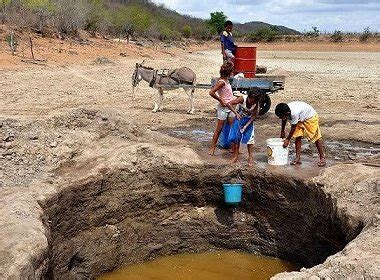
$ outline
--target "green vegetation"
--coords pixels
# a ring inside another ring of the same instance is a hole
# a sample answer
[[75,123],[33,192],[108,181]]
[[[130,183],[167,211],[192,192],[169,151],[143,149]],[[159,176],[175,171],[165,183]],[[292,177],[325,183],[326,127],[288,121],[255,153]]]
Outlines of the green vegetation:
[[46,19],[51,15],[54,10],[54,2],[53,4],[51,0],[24,0],[20,1],[24,4],[24,6],[30,9],[30,11],[36,14],[38,19],[38,30],[42,32]]
[[227,19],[227,16],[222,12],[214,12],[210,14],[211,19],[207,21],[212,30],[218,34],[220,34],[224,29],[224,24]]
[[6,20],[6,12],[9,5],[11,4],[12,0],[0,0],[0,4],[1,14],[2,23],[4,24]]
[[161,5],[157,5],[148,0],[19,0],[15,1],[9,0],[0,0],[0,19],[5,22],[15,26],[36,28],[44,35],[44,28],[48,27],[59,32],[70,34],[75,33],[78,29],[83,29],[93,33],[97,33],[121,37],[133,35],[143,37],[155,38],[163,40],[168,40],[179,39],[183,36],[188,38],[191,37],[202,39],[210,39],[212,34],[209,24],[203,20],[181,15]]
[[[161,5],[156,4],[149,0],[0,0],[0,20],[12,26],[23,28],[28,27],[39,32],[43,35],[52,35],[57,33],[73,35],[78,34],[77,30],[85,30],[93,34],[100,34],[122,38],[137,37],[155,38],[162,40],[175,40],[183,38],[190,38],[208,40],[218,35],[224,30],[224,24],[228,17],[222,11],[216,11],[210,14],[210,20],[204,20],[180,14]],[[251,22],[243,24],[234,24],[234,37],[247,37],[252,41],[261,41],[270,42],[276,40],[280,34],[294,34],[295,31],[282,26],[277,27],[263,22]]]
[[279,34],[278,28],[276,26],[272,26],[270,27],[263,27],[259,29],[255,32],[251,33],[248,37],[249,41],[254,42],[261,42],[259,41],[266,42],[274,42]]
[[183,36],[186,38],[190,38],[192,34],[192,30],[190,26],[189,25],[185,25],[182,30]]

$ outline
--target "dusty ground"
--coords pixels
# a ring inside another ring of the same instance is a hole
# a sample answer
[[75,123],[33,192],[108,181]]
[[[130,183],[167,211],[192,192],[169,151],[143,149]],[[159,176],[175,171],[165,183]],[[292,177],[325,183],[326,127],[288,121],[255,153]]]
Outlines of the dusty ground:
[[[138,145],[147,145],[148,149],[142,158],[149,157],[179,161],[183,164],[204,164],[209,162],[223,166],[228,163],[229,153],[219,150],[215,158],[209,157],[206,152],[211,133],[214,125],[214,102],[205,90],[196,90],[196,115],[187,115],[187,97],[180,91],[171,92],[164,98],[165,107],[162,113],[152,114],[154,91],[143,83],[138,88],[136,101],[132,100],[131,77],[135,63],[146,59],[149,66],[166,68],[182,66],[193,68],[197,74],[199,82],[208,83],[211,77],[217,75],[220,62],[219,51],[187,47],[180,49],[164,46],[147,48],[115,42],[98,41],[85,46],[64,42],[60,52],[56,46],[46,46],[46,53],[37,44],[36,55],[49,59],[42,65],[20,63],[20,56],[12,57],[2,48],[0,52],[0,118],[1,145],[0,204],[1,221],[0,226],[0,266],[7,269],[2,276],[16,275],[18,270],[29,274],[32,269],[25,264],[46,254],[46,240],[40,216],[42,212],[37,202],[64,187],[62,183],[78,180],[93,170],[107,166],[107,160],[130,161],[142,148]],[[371,209],[361,209],[349,215],[358,219],[376,220],[373,210],[378,204],[380,105],[378,94],[380,87],[380,52],[364,52],[358,47],[348,47],[358,52],[327,52],[324,45],[310,53],[292,47],[290,51],[284,51],[282,46],[269,51],[259,50],[258,64],[268,66],[269,74],[286,75],[286,89],[272,96],[273,104],[295,100],[303,100],[313,105],[320,115],[330,169],[325,169],[330,179],[348,169],[346,177],[350,177],[350,172],[356,172],[359,179],[351,184],[347,183],[342,187],[326,183],[332,190],[326,190],[339,200],[343,209],[349,208],[358,201],[363,204],[371,202]],[[322,170],[315,167],[316,151],[305,143],[305,164],[295,169],[291,167],[272,169],[265,164],[265,138],[277,136],[280,124],[274,115],[272,110],[257,122],[256,166],[275,172],[289,174],[309,180]],[[367,180],[373,180],[369,183],[368,198],[350,187],[356,187]],[[376,235],[378,224],[372,220],[372,226],[363,234]],[[96,64],[97,57],[106,57],[110,60]],[[374,278],[379,271],[369,269],[368,275]],[[358,164],[354,168],[349,165],[334,165],[345,162]],[[351,247],[356,257],[361,254],[359,249]],[[361,267],[369,265],[365,260],[356,264]],[[308,276],[318,274],[319,269],[308,272]],[[331,272],[338,264],[330,261]],[[246,168],[244,160],[236,168]],[[121,158],[117,151],[127,154]],[[23,250],[29,250],[30,254],[22,254]],[[378,252],[367,255],[369,259]],[[126,51],[127,57],[119,56]],[[25,228],[23,224],[34,225]],[[269,49],[274,46],[262,46]],[[347,199],[347,188],[350,195]]]

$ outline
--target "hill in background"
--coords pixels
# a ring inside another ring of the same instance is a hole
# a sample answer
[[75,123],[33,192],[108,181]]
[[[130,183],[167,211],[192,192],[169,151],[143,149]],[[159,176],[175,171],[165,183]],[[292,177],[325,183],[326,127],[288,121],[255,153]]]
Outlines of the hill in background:
[[[93,34],[97,33],[120,37],[133,36],[137,37],[156,38],[162,40],[175,40],[185,37],[192,37],[198,39],[210,39],[218,35],[215,30],[206,20],[181,14],[162,5],[156,4],[149,0],[34,0],[19,0],[15,1],[0,1],[0,22],[23,29],[30,28],[47,36],[53,33],[70,34],[82,29],[86,30]],[[243,24],[236,24],[237,35],[248,35],[263,29],[275,28],[278,35],[289,34],[300,34],[296,31],[282,26],[275,26],[262,22],[250,22]]]
[[279,34],[284,35],[299,35],[302,33],[298,31],[284,26],[274,25],[268,23],[257,21],[251,21],[253,22],[248,22],[243,24],[239,23],[234,24],[234,29],[240,34],[248,34],[256,32],[263,28],[270,28],[275,27],[278,31]]

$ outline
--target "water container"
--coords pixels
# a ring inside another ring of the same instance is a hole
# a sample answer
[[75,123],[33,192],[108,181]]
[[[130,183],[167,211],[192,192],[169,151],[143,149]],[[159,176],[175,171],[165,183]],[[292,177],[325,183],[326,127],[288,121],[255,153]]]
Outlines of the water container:
[[235,57],[234,64],[235,72],[240,73],[244,73],[245,78],[253,78],[255,77],[256,69],[256,46],[238,46],[235,53]]
[[283,139],[279,138],[271,138],[266,140],[267,147],[268,163],[268,164],[273,165],[286,165],[288,162],[288,156],[289,152],[288,148],[283,148],[283,143],[284,143]]
[[230,130],[230,126],[228,122],[229,121],[225,121],[217,143],[219,147],[225,149],[229,149],[231,146],[231,142],[228,141],[229,132]]
[[225,183],[227,184],[223,184],[224,194],[224,198],[226,203],[231,205],[235,205],[241,202],[242,194],[242,184],[229,184]]

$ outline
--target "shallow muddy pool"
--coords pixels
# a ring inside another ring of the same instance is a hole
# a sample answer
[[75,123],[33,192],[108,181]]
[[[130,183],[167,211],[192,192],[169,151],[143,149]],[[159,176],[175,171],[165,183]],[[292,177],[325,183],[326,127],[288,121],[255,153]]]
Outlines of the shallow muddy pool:
[[184,280],[225,280],[229,279],[250,280],[255,280],[268,279],[276,274],[281,272],[297,270],[297,267],[287,262],[274,258],[240,252],[230,251],[219,251],[213,252],[194,254],[180,254],[166,257],[162,257],[149,262],[129,266],[101,276],[97,280],[119,280],[123,279],[134,280],[175,280],[179,279]]

